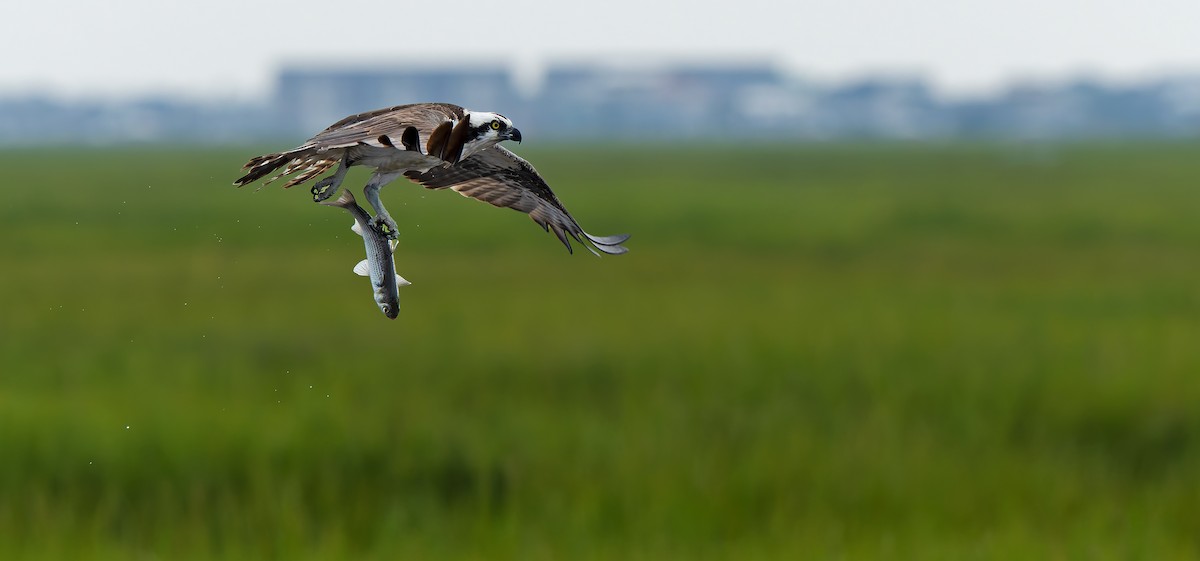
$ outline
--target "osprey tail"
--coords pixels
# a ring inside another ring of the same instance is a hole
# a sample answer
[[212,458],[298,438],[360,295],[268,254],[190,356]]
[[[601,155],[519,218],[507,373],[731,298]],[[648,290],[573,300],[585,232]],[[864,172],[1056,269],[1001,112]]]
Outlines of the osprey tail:
[[298,172],[297,176],[289,180],[284,186],[286,188],[306,182],[336,165],[341,157],[341,150],[330,150],[318,156],[311,147],[302,147],[290,151],[259,156],[253,158],[242,168],[248,172],[232,184],[239,187],[255,181],[275,172],[281,168],[283,169],[265,181],[266,185],[283,176]]

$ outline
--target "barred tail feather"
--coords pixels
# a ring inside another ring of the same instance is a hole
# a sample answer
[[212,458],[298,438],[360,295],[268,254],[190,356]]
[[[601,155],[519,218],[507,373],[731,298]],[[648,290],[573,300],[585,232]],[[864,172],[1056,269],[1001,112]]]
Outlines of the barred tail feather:
[[284,165],[291,160],[291,156],[286,153],[276,153],[256,157],[251,159],[242,169],[249,170],[244,176],[236,180],[233,184],[239,187],[257,180],[273,172]]
[[[296,160],[278,176],[271,178],[270,182],[283,175],[287,175],[299,170],[299,174],[284,184],[284,188],[289,188],[293,186],[301,184],[310,180],[330,169],[339,162],[335,159],[315,159],[311,157],[302,161]],[[300,166],[304,166],[301,170]]]
[[233,184],[239,187],[271,175],[263,184],[269,184],[280,178],[295,173],[299,174],[295,177],[291,178],[283,187],[288,188],[308,181],[330,169],[337,164],[341,155],[337,152],[334,157],[330,159],[330,153],[325,153],[319,156],[313,153],[310,148],[300,148],[291,151],[260,156],[251,159],[243,168],[250,170]]

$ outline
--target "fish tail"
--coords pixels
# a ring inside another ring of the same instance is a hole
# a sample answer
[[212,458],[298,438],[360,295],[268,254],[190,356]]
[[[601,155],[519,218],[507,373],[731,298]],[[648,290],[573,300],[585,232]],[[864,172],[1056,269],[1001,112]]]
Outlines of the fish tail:
[[322,201],[318,204],[329,206],[334,206],[342,208],[348,208],[357,203],[350,189],[344,189],[339,198],[334,201]]

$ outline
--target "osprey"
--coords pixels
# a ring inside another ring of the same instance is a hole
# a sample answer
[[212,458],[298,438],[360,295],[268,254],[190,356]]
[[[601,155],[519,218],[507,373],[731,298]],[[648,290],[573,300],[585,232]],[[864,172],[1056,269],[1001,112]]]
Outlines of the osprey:
[[[568,235],[594,253],[623,254],[628,235],[593,236],[583,231],[532,165],[497,143],[506,140],[522,141],[521,133],[508,118],[496,113],[471,111],[448,103],[420,103],[398,106],[352,115],[336,122],[300,146],[287,151],[254,157],[242,168],[248,172],[233,183],[239,187],[274,173],[265,183],[296,173],[283,187],[303,184],[337,165],[333,174],[315,183],[311,190],[315,202],[322,202],[337,192],[349,167],[359,165],[376,169],[362,191],[376,214],[370,226],[395,239],[397,226],[380,201],[379,188],[402,176],[431,189],[451,189],[465,196],[526,213],[545,230],[553,232],[569,251],[573,251]],[[428,138],[424,151],[421,147],[421,138]]]

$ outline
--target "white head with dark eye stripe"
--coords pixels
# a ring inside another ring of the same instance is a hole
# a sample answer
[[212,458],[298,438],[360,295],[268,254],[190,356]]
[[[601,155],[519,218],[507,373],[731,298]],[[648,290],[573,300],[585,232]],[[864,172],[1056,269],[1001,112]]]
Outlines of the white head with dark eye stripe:
[[522,139],[520,131],[514,127],[512,121],[506,117],[497,113],[468,111],[466,115],[470,129],[469,139],[464,150],[463,158],[471,153],[485,149],[499,142],[506,140],[513,140],[519,143]]

